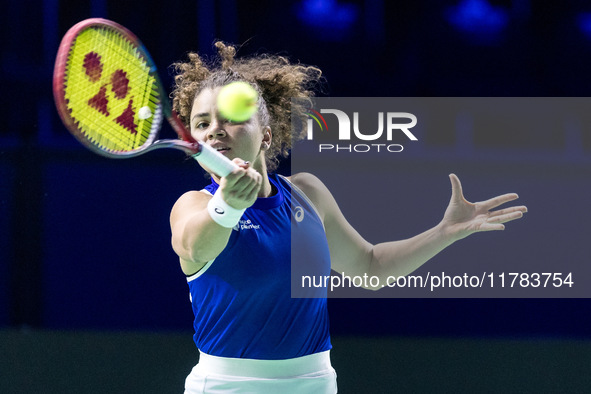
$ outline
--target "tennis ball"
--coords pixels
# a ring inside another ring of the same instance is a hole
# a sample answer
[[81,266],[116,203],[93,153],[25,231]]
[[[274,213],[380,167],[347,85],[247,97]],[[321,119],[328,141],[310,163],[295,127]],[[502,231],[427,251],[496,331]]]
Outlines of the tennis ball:
[[220,89],[217,99],[217,105],[219,113],[225,118],[231,121],[238,122],[243,122],[248,120],[257,110],[258,93],[256,91],[251,85],[245,82],[238,81],[227,84]]

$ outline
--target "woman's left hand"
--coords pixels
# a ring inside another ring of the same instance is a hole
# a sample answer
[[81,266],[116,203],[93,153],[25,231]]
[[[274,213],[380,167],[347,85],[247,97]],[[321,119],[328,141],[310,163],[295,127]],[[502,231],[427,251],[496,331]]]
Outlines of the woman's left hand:
[[496,210],[493,209],[510,201],[516,200],[519,196],[514,193],[510,193],[498,196],[482,202],[471,203],[464,198],[460,181],[454,173],[449,175],[452,186],[452,195],[441,224],[454,241],[461,239],[475,232],[501,230],[505,229],[504,223],[521,218],[527,210],[527,206],[517,206]]

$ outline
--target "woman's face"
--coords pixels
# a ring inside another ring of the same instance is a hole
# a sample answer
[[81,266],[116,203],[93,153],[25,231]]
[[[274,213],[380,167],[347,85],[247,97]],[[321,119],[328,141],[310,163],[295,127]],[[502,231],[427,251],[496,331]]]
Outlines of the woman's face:
[[207,88],[200,92],[194,100],[190,117],[190,128],[192,136],[197,140],[206,143],[230,159],[238,158],[251,162],[253,167],[260,172],[263,168],[265,158],[264,153],[270,143],[271,136],[269,127],[262,128],[258,119],[258,113],[254,114],[249,120],[239,123],[235,123],[223,118],[217,110],[217,96],[220,88],[211,89]]

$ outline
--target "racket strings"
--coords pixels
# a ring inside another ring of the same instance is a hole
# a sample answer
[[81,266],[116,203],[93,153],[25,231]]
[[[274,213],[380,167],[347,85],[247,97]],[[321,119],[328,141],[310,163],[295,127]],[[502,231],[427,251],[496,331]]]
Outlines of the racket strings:
[[[115,152],[129,152],[151,143],[155,137],[161,121],[161,116],[152,116],[161,112],[160,104],[161,99],[154,71],[137,45],[120,33],[112,29],[103,28],[89,28],[80,33],[71,46],[64,85],[69,112],[82,136],[99,149]],[[144,115],[140,117],[140,111],[143,107]]]

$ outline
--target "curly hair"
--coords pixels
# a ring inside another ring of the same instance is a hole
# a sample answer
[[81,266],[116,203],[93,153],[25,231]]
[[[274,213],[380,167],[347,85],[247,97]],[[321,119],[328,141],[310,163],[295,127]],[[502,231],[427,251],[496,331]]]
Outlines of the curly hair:
[[[302,138],[305,131],[306,116],[304,111],[311,106],[311,99],[314,95],[314,90],[321,80],[322,72],[316,67],[299,64],[292,64],[286,57],[266,54],[243,58],[236,58],[236,48],[219,41],[214,44],[218,51],[219,58],[209,64],[195,52],[188,53],[188,62],[180,62],[172,64],[176,72],[174,89],[172,93],[173,108],[185,125],[189,128],[189,119],[194,99],[203,89],[219,87],[234,81],[243,81],[252,85],[259,92],[258,114],[261,125],[270,127],[273,135],[272,145],[266,153],[267,171],[272,172],[277,168],[280,156],[287,157],[292,145],[292,136],[295,140]],[[292,106],[292,98],[296,104]]]

